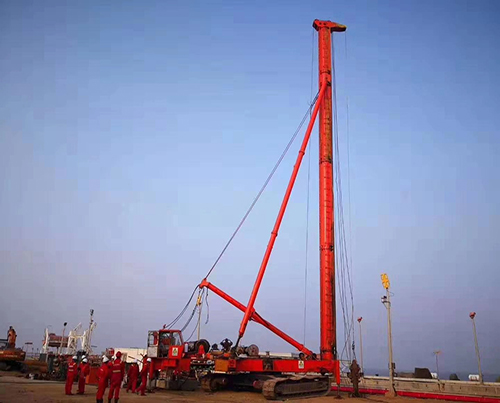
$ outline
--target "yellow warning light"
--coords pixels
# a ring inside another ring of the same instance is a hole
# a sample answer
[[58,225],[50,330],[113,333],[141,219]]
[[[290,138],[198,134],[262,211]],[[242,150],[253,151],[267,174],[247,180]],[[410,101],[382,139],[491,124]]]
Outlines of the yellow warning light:
[[382,273],[384,274],[381,274],[382,283],[385,289],[389,289],[390,285],[390,282],[387,274],[386,273]]

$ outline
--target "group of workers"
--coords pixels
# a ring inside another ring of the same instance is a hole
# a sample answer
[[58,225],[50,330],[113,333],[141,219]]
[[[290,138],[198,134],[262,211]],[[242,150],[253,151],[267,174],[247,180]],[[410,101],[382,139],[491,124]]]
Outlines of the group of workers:
[[[125,364],[122,360],[122,355],[119,350],[115,356],[114,360],[110,360],[105,354],[102,358],[102,364],[98,371],[98,387],[96,395],[96,403],[103,403],[105,391],[109,384],[108,403],[112,403],[113,397],[115,403],[119,403],[119,395],[125,373]],[[143,396],[145,396],[148,375],[150,367],[151,359],[145,356],[143,360],[143,365],[140,372],[137,359],[132,363],[127,374],[128,379],[127,394],[131,389],[133,393],[139,393]],[[78,394],[84,394],[85,386],[85,378],[90,372],[90,366],[86,357],[84,355],[81,364],[77,365],[78,356],[74,356],[71,363],[68,366],[65,393],[71,395],[72,385],[76,376],[79,376],[78,381]],[[139,389],[137,389],[137,383],[140,375],[141,381]]]
[[84,355],[80,364],[77,364],[77,356],[73,356],[72,361],[68,365],[66,380],[65,391],[66,395],[72,395],[72,386],[76,377],[78,377],[78,392],[76,393],[83,395],[85,388],[85,378],[89,375],[90,371],[90,365],[87,358]]

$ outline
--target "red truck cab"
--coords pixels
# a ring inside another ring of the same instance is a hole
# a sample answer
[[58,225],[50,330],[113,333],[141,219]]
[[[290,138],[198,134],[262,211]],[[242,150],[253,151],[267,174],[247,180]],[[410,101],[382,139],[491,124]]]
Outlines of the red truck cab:
[[157,331],[148,331],[148,344],[147,353],[149,358],[163,358],[178,359],[182,357],[184,352],[184,343],[181,332],[180,330],[164,329]]

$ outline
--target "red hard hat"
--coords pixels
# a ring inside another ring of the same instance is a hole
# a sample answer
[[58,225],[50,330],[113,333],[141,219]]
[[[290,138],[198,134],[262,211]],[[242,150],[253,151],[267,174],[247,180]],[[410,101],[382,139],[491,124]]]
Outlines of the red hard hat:
[[122,354],[119,350],[116,354],[116,357],[119,358],[120,358]]

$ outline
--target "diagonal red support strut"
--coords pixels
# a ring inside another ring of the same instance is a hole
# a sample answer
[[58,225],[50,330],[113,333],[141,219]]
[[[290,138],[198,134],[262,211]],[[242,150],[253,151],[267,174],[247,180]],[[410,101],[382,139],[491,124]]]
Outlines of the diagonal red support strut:
[[[267,321],[263,318],[253,309],[250,319],[260,324],[293,346],[298,350],[310,357],[313,355],[313,352],[297,341]],[[223,299],[231,304],[240,310],[244,312],[246,311],[246,307],[241,303],[230,296],[205,279],[200,283],[199,288],[206,288],[213,292]]]
[[237,346],[239,341],[244,335],[246,328],[254,310],[254,304],[261,285],[266,268],[284,215],[300,166],[308,144],[315,120],[321,105],[329,83],[328,81],[324,80],[321,85],[317,101],[315,106],[300,149],[297,158],[294,168],[287,187],[286,192],[284,197],[264,256],[247,306],[245,310],[244,316],[240,325],[238,340],[236,344]]

